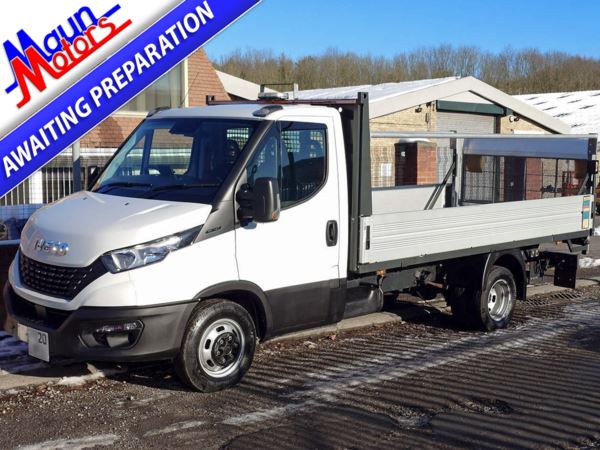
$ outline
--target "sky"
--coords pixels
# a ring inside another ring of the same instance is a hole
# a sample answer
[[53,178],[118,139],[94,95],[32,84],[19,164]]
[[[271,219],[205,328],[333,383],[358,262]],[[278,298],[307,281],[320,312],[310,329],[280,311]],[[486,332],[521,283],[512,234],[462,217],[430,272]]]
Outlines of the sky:
[[415,0],[262,0],[264,1],[206,46],[207,53],[214,61],[237,49],[270,49],[276,54],[284,54],[293,58],[320,53],[329,48],[379,56],[390,56],[417,48],[449,44],[454,46],[473,45],[496,53],[509,46],[515,49],[536,48],[545,51],[557,50],[580,55],[600,58],[600,0],[525,0],[517,1],[495,0]]

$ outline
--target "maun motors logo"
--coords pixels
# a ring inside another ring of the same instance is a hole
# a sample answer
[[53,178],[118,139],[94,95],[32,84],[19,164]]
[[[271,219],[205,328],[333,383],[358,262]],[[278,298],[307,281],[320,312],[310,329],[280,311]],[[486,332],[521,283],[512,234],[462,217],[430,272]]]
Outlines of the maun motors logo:
[[23,98],[17,105],[20,109],[31,100],[30,83],[41,92],[46,89],[46,75],[58,80],[133,23],[129,19],[119,25],[109,20],[121,7],[118,4],[104,14],[97,17],[89,7],[85,6],[80,9],[67,20],[68,26],[59,25],[44,37],[42,43],[36,43],[25,30],[21,30],[17,33],[18,47],[9,40],[4,42],[4,47],[14,75],[14,81],[6,90],[7,94],[20,87]]

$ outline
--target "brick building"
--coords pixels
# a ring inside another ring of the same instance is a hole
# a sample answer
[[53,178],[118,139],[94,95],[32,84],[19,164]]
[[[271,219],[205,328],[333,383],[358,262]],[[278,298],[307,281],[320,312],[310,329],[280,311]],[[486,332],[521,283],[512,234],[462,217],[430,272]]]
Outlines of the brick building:
[[229,96],[223,86],[204,50],[200,49],[145,91],[85,136],[81,141],[82,151],[94,149],[106,149],[114,151],[149,112],[157,107],[198,106],[203,106],[207,96],[214,96],[219,100],[228,100]]

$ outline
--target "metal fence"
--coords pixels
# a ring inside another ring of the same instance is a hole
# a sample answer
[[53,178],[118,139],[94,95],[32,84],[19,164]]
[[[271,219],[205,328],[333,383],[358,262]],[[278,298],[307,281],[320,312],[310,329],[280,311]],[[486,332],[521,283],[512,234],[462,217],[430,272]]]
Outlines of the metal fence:
[[7,194],[0,198],[0,220],[5,221],[10,218],[25,219],[41,205],[57,201],[75,192],[77,183],[75,175],[77,166],[80,172],[79,180],[83,189],[87,186],[93,169],[101,167],[107,162],[114,153],[115,149],[97,149],[85,149],[80,153],[79,158],[73,158],[74,153],[72,149],[66,150],[49,163]]

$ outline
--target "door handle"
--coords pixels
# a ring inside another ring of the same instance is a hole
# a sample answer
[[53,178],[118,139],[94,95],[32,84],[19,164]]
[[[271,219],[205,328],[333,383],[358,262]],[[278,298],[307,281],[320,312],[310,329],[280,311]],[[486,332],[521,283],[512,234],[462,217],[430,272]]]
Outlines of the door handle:
[[338,240],[338,226],[337,221],[333,220],[331,220],[327,222],[326,231],[326,242],[328,247],[332,247],[336,245]]

